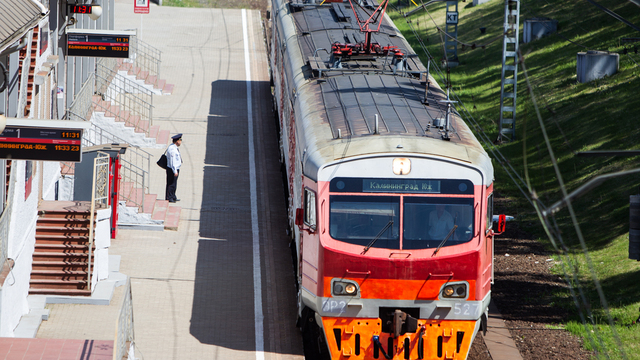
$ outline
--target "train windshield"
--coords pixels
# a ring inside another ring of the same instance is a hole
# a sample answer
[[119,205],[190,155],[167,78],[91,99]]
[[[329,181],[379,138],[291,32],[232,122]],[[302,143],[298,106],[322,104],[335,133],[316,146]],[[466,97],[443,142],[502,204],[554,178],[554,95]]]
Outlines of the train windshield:
[[[331,195],[330,200],[330,235],[334,239],[352,244],[366,246],[376,239],[371,247],[393,249],[420,249],[435,248],[446,239],[443,246],[451,246],[469,242],[474,236],[474,198],[429,197],[413,196],[369,196],[347,195]],[[400,243],[400,220],[401,216],[403,221],[402,234],[402,247]],[[401,210],[401,198],[403,206]]]
[[331,212],[330,217],[330,234],[334,239],[353,244],[367,246],[374,238],[378,239],[371,246],[378,248],[399,249],[400,243],[399,239],[400,217],[400,197],[374,196],[331,196],[330,201]]
[[468,242],[473,238],[474,211],[472,198],[444,198],[422,197],[405,197],[403,213],[403,249],[413,249],[436,248],[446,237],[447,241],[442,246],[450,246]]

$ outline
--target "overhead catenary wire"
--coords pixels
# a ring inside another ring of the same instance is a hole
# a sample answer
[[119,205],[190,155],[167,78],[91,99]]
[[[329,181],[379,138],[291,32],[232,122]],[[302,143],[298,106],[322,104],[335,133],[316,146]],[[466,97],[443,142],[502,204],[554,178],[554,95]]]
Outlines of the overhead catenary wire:
[[[565,255],[566,260],[562,262],[563,272],[581,319],[586,329],[586,319],[580,308],[586,309],[589,318],[598,339],[599,347],[605,351],[605,356],[609,358],[589,306],[588,301],[579,281],[576,269],[568,272],[567,267],[571,262],[567,255],[568,249],[564,243],[555,217],[552,217],[553,227],[549,224],[549,219],[541,217],[541,221],[552,243],[561,256]],[[459,101],[459,105],[465,118],[472,126],[481,140],[496,159],[528,202],[532,204],[537,213],[541,216],[540,207],[545,208],[537,197],[534,191],[528,192],[533,197],[533,201],[524,190],[522,186],[531,189],[511,165],[504,155],[496,148],[482,128],[476,121],[461,101],[456,93],[452,90],[453,96]],[[607,302],[594,269],[574,212],[571,206],[571,218],[579,238],[583,250],[585,254],[590,272],[596,286],[601,303],[606,312],[609,323],[619,348],[622,353],[622,357],[626,359],[619,337],[612,321]],[[416,30],[408,20],[409,27],[429,60],[433,58]],[[441,81],[446,81],[442,72],[436,64],[434,64],[435,73],[440,77]],[[577,284],[578,293],[583,305],[582,307],[572,284]],[[596,345],[588,329],[586,335],[590,342]],[[554,161],[557,177],[561,178],[555,161]],[[561,181],[561,187],[566,196],[566,188]],[[559,239],[562,248],[560,248],[554,239]],[[553,153],[546,137],[547,142],[551,155]],[[536,110],[540,119],[539,111],[536,104]],[[598,348],[597,344],[594,348]]]
[[[523,55],[519,51],[519,57],[523,72],[529,91],[532,96],[532,100],[540,127],[559,185],[561,191],[567,208],[570,214],[570,216],[591,276],[593,280],[602,306],[604,310],[615,340],[623,359],[627,358],[609,310],[609,306],[596,273],[587,247],[570,198],[568,193],[553,150],[543,121],[532,90],[526,68]],[[548,217],[541,213],[538,214],[545,220],[543,224],[547,223]],[[560,234],[559,228],[556,233]],[[536,207],[537,212],[540,210]],[[603,349],[605,349],[602,343]],[[608,354],[604,354],[608,357]]]

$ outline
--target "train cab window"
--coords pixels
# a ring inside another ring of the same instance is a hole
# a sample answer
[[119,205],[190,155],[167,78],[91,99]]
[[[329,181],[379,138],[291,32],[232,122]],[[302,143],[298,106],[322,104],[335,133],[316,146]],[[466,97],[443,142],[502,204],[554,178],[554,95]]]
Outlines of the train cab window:
[[[423,197],[405,197],[403,213],[403,249],[414,249],[435,248],[453,231],[443,246],[451,246],[468,242],[473,238],[474,230],[474,213],[473,198],[445,198]],[[457,225],[455,231],[453,225]]]
[[305,188],[304,205],[304,223],[310,227],[315,228],[316,224],[316,198],[315,193]]
[[367,246],[374,238],[378,238],[371,246],[376,248],[399,249],[399,228],[400,198],[388,196],[351,196],[331,195],[330,200],[330,234],[334,239],[353,244]]
[[491,228],[492,230],[493,220],[493,193],[488,196],[487,204],[486,225],[486,229],[487,233]]

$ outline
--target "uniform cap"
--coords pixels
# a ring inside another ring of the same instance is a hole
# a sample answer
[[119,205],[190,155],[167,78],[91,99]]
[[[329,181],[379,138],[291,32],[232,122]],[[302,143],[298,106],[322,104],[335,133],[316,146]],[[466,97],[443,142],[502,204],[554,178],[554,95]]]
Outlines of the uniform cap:
[[178,133],[180,134],[177,134],[171,137],[174,141],[176,141],[180,139],[181,139],[182,135],[182,133]]

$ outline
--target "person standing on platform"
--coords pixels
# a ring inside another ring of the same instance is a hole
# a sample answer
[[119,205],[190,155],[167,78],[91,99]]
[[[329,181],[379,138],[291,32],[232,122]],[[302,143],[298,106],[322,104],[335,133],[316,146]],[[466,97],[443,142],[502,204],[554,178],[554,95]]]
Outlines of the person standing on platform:
[[182,140],[182,134],[178,134],[173,136],[172,135],[173,143],[168,148],[166,152],[167,159],[166,178],[166,188],[165,199],[172,203],[180,201],[175,195],[181,164],[182,166],[182,159],[178,147],[181,146]]

